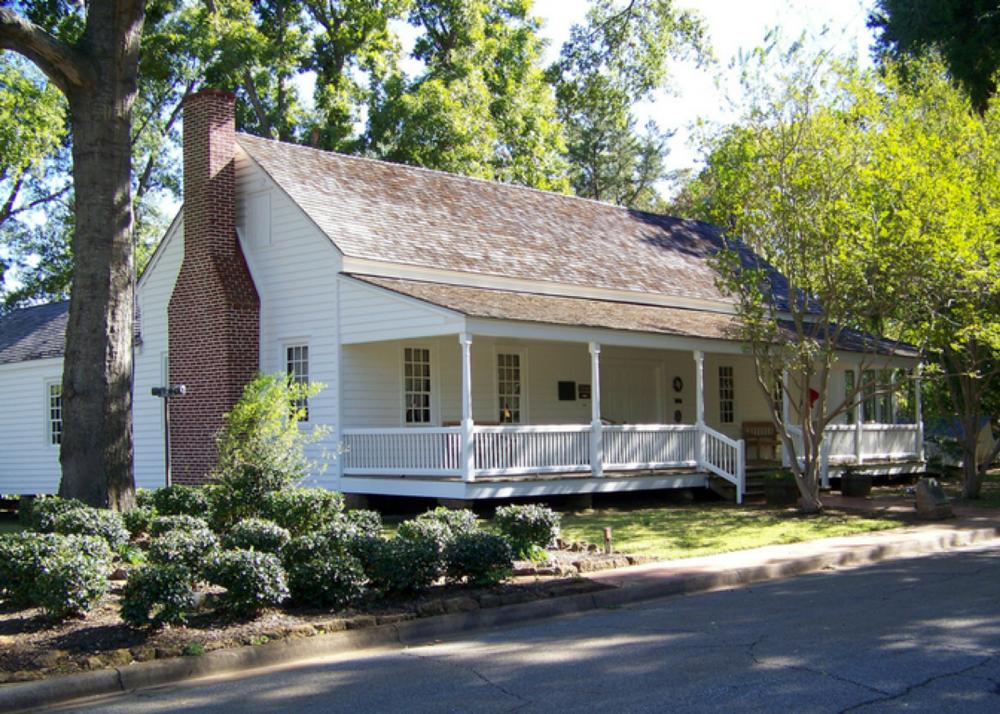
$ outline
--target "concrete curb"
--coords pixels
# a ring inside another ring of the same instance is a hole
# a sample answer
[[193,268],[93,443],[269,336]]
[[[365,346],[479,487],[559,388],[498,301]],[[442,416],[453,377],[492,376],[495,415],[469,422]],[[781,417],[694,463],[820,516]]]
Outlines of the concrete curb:
[[76,699],[124,692],[196,678],[246,672],[254,669],[364,649],[393,649],[424,644],[458,634],[495,627],[518,625],[540,619],[635,603],[663,597],[701,592],[786,578],[831,567],[855,566],[946,551],[950,549],[992,541],[1000,537],[1000,526],[961,528],[940,532],[908,533],[901,539],[854,546],[844,539],[822,552],[776,559],[754,565],[723,568],[711,571],[664,573],[662,563],[594,574],[590,579],[608,585],[608,589],[462,613],[405,621],[399,623],[214,652],[202,656],[167,659],[25,683],[0,685],[0,712],[18,711],[54,705]]

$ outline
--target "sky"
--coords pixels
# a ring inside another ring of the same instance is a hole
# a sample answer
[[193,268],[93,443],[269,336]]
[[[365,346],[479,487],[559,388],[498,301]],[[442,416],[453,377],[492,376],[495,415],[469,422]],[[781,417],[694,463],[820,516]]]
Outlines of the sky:
[[[696,169],[700,164],[699,152],[691,144],[691,127],[699,118],[718,123],[727,123],[737,118],[727,108],[727,87],[734,87],[737,74],[729,65],[740,51],[746,52],[763,43],[767,31],[780,26],[782,37],[793,39],[804,33],[817,36],[827,27],[829,31],[823,41],[841,53],[856,53],[865,60],[873,38],[866,24],[867,15],[873,3],[868,0],[676,0],[675,7],[697,10],[706,22],[708,38],[717,61],[713,65],[699,69],[692,62],[671,64],[671,92],[660,92],[653,101],[639,107],[640,125],[649,117],[655,119],[661,128],[676,131],[669,143],[668,170]],[[535,13],[545,21],[541,34],[549,41],[546,64],[557,57],[562,42],[568,37],[571,25],[584,21],[588,0],[535,0]],[[670,193],[670,185],[661,185],[661,192]]]

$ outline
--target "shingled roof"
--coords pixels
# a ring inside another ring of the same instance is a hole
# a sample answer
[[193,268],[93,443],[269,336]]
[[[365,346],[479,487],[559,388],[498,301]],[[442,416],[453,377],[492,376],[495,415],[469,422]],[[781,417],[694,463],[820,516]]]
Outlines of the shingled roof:
[[64,350],[65,333],[68,316],[68,300],[18,309],[0,319],[0,364],[6,364],[47,358],[62,357]]
[[346,256],[400,264],[591,287],[730,302],[715,286],[716,274],[705,260],[722,246],[720,231],[710,224],[631,210],[592,200],[364,158],[345,155],[239,134],[236,140],[251,158],[295,201]]

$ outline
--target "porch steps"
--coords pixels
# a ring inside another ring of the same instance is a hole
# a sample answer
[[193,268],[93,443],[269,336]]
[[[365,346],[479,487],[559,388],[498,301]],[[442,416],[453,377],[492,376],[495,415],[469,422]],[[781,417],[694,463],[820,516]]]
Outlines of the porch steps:
[[[767,471],[758,471],[748,470],[746,477],[746,491],[744,495],[744,502],[758,502],[764,500],[764,477]],[[736,488],[734,484],[718,476],[710,475],[708,481],[708,488],[727,501],[736,501]]]

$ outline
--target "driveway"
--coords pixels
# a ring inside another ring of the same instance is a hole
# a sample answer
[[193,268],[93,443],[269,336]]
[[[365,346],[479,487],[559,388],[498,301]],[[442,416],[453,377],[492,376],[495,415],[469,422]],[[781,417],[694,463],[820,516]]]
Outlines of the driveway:
[[1000,550],[976,548],[841,571],[830,571],[757,586],[656,601],[472,635],[459,640],[388,652],[355,653],[352,657],[311,662],[248,677],[177,685],[110,698],[87,707],[64,707],[60,711],[97,712],[352,712],[658,712],[1000,712]]

